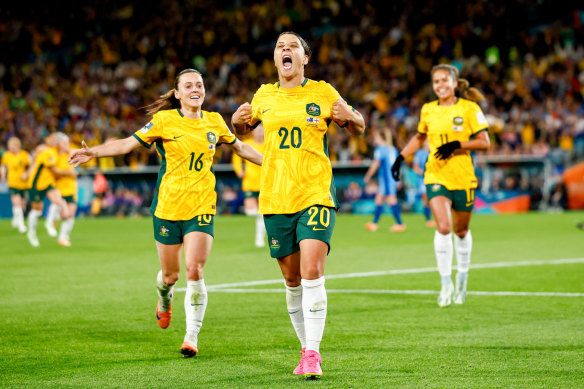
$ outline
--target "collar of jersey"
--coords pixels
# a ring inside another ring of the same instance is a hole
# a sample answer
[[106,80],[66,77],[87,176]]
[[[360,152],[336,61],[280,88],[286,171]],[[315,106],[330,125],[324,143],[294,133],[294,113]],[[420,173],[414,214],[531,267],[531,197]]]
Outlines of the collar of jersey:
[[[455,106],[460,100],[460,99],[458,96],[456,99],[456,102],[450,106],[446,106],[448,107]],[[441,106],[440,103],[439,99],[436,105]]]
[[[309,79],[305,77],[303,82],[302,82],[300,86],[303,87],[305,86],[308,80]],[[280,82],[277,83],[277,88],[280,88]],[[288,88],[290,89],[294,89],[298,87],[293,87],[295,88]]]
[[[177,110],[180,116],[187,119],[193,120],[197,120],[198,119],[193,119],[183,116],[185,115],[181,112],[180,108],[177,108]],[[204,118],[203,117],[203,112],[201,109],[201,115],[200,119]]]

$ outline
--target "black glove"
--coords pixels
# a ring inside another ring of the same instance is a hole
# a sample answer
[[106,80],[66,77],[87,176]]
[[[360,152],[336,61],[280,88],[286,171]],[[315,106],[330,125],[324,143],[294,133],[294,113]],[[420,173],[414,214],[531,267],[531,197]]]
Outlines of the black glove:
[[400,181],[400,169],[401,165],[404,160],[404,157],[400,154],[399,154],[391,168],[391,172],[393,177],[396,181]]
[[444,144],[438,148],[434,155],[437,159],[443,160],[448,158],[454,151],[462,147],[459,141],[452,141],[454,142],[449,142]]

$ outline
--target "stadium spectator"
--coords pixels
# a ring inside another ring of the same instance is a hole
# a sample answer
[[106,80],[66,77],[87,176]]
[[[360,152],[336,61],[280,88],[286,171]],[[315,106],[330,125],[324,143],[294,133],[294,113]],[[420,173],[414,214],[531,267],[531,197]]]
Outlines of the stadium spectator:
[[303,352],[294,374],[303,374],[306,378],[319,379],[322,375],[319,348],[324,329],[327,307],[324,273],[325,260],[328,254],[338,206],[334,189],[331,164],[326,150],[326,134],[329,121],[335,121],[353,135],[363,134],[365,127],[362,115],[348,105],[331,85],[323,81],[314,81],[305,77],[305,68],[309,63],[311,52],[305,40],[295,32],[286,32],[279,35],[273,53],[273,58],[279,82],[271,84],[263,84],[254,95],[251,105],[247,103],[242,104],[232,116],[232,125],[238,134],[246,134],[262,122],[264,127],[266,142],[264,146],[265,156],[261,177],[259,211],[264,217],[272,257],[277,259],[286,283],[286,301],[291,320],[300,341]]
[[201,73],[193,69],[185,69],[176,76],[173,88],[147,107],[152,120],[131,136],[89,148],[83,141],[82,148],[71,153],[70,162],[77,165],[88,162],[93,158],[126,154],[142,145],[149,148],[154,144],[163,161],[160,172],[156,196],[152,203],[154,234],[162,270],[157,275],[157,289],[159,298],[156,309],[156,318],[160,327],[164,329],[169,326],[172,316],[173,288],[179,277],[181,251],[184,245],[187,288],[185,299],[186,321],[186,334],[180,350],[184,357],[193,357],[198,353],[197,342],[207,303],[207,292],[203,277],[203,269],[211,249],[213,238],[213,224],[216,207],[215,178],[211,170],[216,144],[226,143],[243,158],[261,165],[263,156],[250,146],[239,141],[229,130],[220,114],[201,110],[206,93]]
[[[454,66],[442,64],[433,67],[431,71],[433,89],[439,100],[424,104],[422,110],[417,134],[407,144],[401,152],[392,168],[392,173],[397,180],[400,175],[400,166],[403,161],[422,147],[427,138],[430,148],[429,158],[426,166],[425,181],[429,203],[437,225],[434,241],[434,248],[442,286],[438,301],[440,308],[451,304],[453,291],[455,304],[463,304],[466,296],[467,281],[472,249],[472,237],[469,227],[471,215],[474,204],[474,193],[477,183],[470,155],[470,150],[486,150],[490,145],[487,120],[477,103],[485,98],[476,88],[470,88],[467,80],[459,78],[458,70]],[[452,230],[454,230],[454,250],[456,254],[458,269],[455,288],[451,278],[453,250]],[[458,88],[466,98],[458,97],[455,92]]]

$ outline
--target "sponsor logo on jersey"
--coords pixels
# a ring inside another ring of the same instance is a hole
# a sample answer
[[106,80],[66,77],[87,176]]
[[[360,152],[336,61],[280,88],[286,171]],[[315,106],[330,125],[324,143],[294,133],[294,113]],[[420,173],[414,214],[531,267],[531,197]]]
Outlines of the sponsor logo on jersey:
[[319,105],[318,105],[314,103],[309,103],[311,104],[307,104],[306,109],[307,114],[308,114],[311,116],[320,116],[321,112]]
[[318,119],[320,118],[312,117],[307,117],[305,122],[318,124],[320,120]]
[[270,247],[273,248],[280,248],[279,241],[276,239],[272,237],[270,240]]
[[207,138],[208,140],[211,144],[215,144],[217,143],[217,139],[216,135],[212,132],[208,132],[207,134]]
[[152,128],[153,124],[154,123],[150,122],[149,123],[145,125],[145,126],[140,129],[140,132],[144,134],[145,134],[150,130],[148,129]]

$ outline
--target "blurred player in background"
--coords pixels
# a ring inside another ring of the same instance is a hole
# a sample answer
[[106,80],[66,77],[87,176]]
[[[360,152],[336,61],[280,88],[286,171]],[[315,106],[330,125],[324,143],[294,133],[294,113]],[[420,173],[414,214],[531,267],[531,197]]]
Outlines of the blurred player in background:
[[397,199],[397,183],[391,174],[391,167],[395,161],[399,153],[396,147],[393,145],[391,133],[389,129],[384,129],[373,133],[374,155],[374,159],[369,168],[364,178],[364,183],[368,184],[374,174],[378,172],[378,184],[379,190],[375,197],[375,203],[376,207],[374,213],[373,221],[365,225],[368,231],[377,231],[378,227],[378,222],[383,211],[383,207],[385,202],[389,205],[395,220],[396,224],[390,227],[390,232],[400,232],[405,231],[406,227],[402,221],[400,208]]
[[[245,197],[244,202],[244,209],[247,216],[255,217],[255,247],[265,247],[266,235],[263,216],[258,213],[259,205],[258,201],[260,186],[261,167],[253,163],[244,160],[236,154],[233,154],[232,163],[235,173],[242,181],[242,188]],[[260,125],[254,130],[252,135],[242,141],[253,147],[261,153],[263,153],[264,143],[264,134],[263,127]]]
[[[62,220],[58,237],[58,243],[63,246],[67,247],[71,246],[70,237],[75,221],[75,216],[77,209],[77,178],[78,174],[74,167],[68,163],[70,148],[70,144],[69,137],[63,133],[58,133],[57,140],[58,157],[55,170],[56,178],[56,186],[64,200],[65,201],[69,218]],[[60,214],[58,207],[52,203],[50,207],[58,208],[55,212],[56,216]]]
[[427,139],[422,147],[414,153],[412,164],[413,170],[417,176],[417,186],[416,190],[417,194],[422,201],[424,206],[423,211],[427,227],[432,228],[436,228],[436,223],[432,219],[431,211],[428,202],[425,183],[424,185],[424,179],[425,165],[429,155],[429,145]]
[[[392,173],[397,180],[400,174],[400,166],[404,159],[423,147],[424,142],[428,139],[430,148],[425,174],[425,181],[429,203],[437,225],[434,241],[434,248],[442,286],[438,301],[440,308],[451,304],[453,291],[455,304],[461,304],[465,301],[468,275],[471,260],[472,238],[469,227],[475,196],[477,181],[470,153],[471,150],[486,150],[490,145],[487,120],[477,102],[485,99],[477,88],[470,88],[467,80],[458,78],[458,70],[452,65],[442,64],[433,67],[431,74],[433,89],[439,99],[423,105],[417,134],[406,145],[392,167]],[[458,269],[455,288],[451,280],[453,251],[452,230],[454,230],[454,249],[456,253]],[[458,98],[455,93],[456,89],[460,89],[466,98]]]
[[[34,247],[38,247],[39,243],[36,230],[39,218],[43,215],[43,202],[46,196],[50,202],[58,206],[61,211],[62,218],[65,219],[69,217],[68,210],[66,204],[59,191],[56,187],[55,172],[58,154],[56,149],[57,141],[57,134],[53,133],[46,137],[44,144],[37,146],[34,153],[34,161],[27,173],[29,188],[29,196],[31,204],[31,209],[28,215],[28,228],[27,237],[30,244]],[[56,237],[57,233],[52,221],[51,224],[44,223],[50,236]]]
[[12,222],[12,226],[18,229],[20,233],[25,233],[27,230],[24,220],[24,215],[26,208],[26,194],[28,187],[28,183],[26,178],[26,173],[31,163],[29,153],[22,149],[21,141],[16,137],[11,137],[7,142],[7,150],[2,156],[0,167],[0,180],[8,184],[13,213]]
[[226,143],[241,157],[261,165],[262,154],[237,139],[231,132],[220,114],[201,110],[206,94],[201,73],[193,69],[185,69],[177,75],[173,89],[147,107],[152,120],[128,138],[116,140],[89,148],[83,141],[83,148],[72,152],[69,162],[77,165],[98,157],[126,154],[142,145],[149,148],[154,144],[161,159],[161,166],[158,177],[157,186],[151,208],[153,213],[154,235],[161,267],[157,280],[158,301],[156,311],[156,318],[159,326],[164,329],[170,325],[172,314],[173,288],[179,277],[181,251],[184,247],[185,266],[187,277],[187,287],[184,303],[186,314],[186,334],[180,350],[184,357],[194,357],[198,352],[198,338],[207,306],[207,292],[203,276],[203,269],[211,250],[214,233],[214,217],[216,210],[215,176],[211,170],[217,144]]
[[332,86],[326,82],[310,80],[303,75],[311,54],[308,45],[297,33],[285,32],[278,37],[274,53],[274,59],[280,82],[262,85],[255,94],[251,104],[243,103],[232,116],[232,124],[237,134],[246,134],[262,122],[265,131],[264,162],[262,168],[259,204],[259,212],[264,216],[271,256],[277,259],[285,280],[287,308],[293,325],[302,346],[302,357],[293,374],[301,374],[310,379],[319,379],[322,375],[319,346],[322,339],[327,311],[327,297],[325,287],[324,271],[338,207],[328,152],[326,133],[330,123],[334,121],[354,135],[362,134],[365,129],[363,117],[346,103]]

